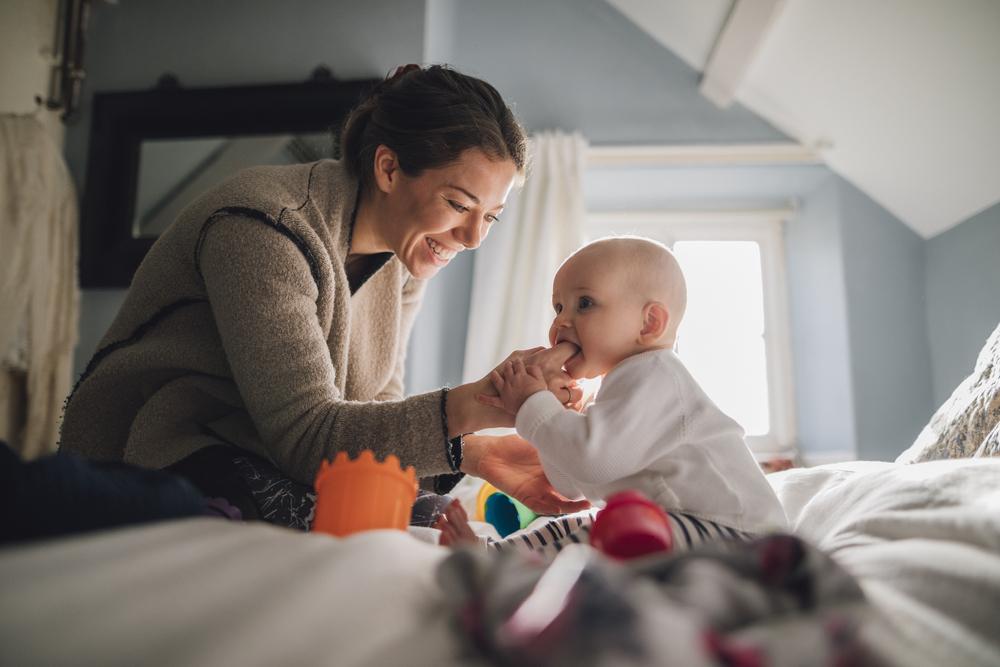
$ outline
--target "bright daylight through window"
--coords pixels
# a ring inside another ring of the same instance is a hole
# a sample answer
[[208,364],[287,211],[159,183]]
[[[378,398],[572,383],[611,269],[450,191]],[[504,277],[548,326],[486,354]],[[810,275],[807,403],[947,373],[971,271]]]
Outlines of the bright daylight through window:
[[765,436],[770,430],[769,397],[764,339],[765,328],[760,253],[758,243],[750,241],[679,241],[673,248],[685,274],[688,290],[688,309],[678,337],[678,355],[716,404],[744,427],[748,436]]

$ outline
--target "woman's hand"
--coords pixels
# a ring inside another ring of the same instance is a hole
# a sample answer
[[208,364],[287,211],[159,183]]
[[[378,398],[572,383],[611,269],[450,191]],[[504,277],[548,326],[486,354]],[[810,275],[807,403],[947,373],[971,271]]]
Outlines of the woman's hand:
[[[497,398],[498,394],[488,375],[480,380],[455,387],[448,392],[445,402],[449,438],[487,428],[514,426],[514,416],[484,398],[489,397]],[[579,410],[582,404],[583,390],[562,370],[562,366],[578,349],[571,343],[562,343],[552,348],[538,347],[514,352],[494,370],[500,370],[509,360],[522,359],[525,363],[540,367],[549,389],[569,408]]]
[[495,374],[503,372],[511,363],[522,362],[526,366],[534,366],[539,368],[545,381],[547,388],[567,407],[578,411],[582,408],[583,390],[562,368],[566,361],[575,354],[578,348],[572,343],[564,342],[550,348],[538,347],[527,350],[515,351],[490,374],[491,384],[491,391],[478,393],[475,398],[485,405],[500,409],[502,405],[498,396],[500,392],[495,379]]
[[517,499],[529,508],[540,514],[556,514],[573,512],[588,508],[591,504],[585,500],[569,500],[557,493],[544,474],[536,449],[531,443],[515,435],[497,437],[466,435],[463,456],[462,471],[484,479],[501,491]]

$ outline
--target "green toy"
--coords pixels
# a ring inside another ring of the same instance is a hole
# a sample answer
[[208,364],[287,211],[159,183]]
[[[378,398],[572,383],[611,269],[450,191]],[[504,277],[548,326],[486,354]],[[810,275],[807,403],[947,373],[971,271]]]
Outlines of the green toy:
[[485,520],[494,526],[501,537],[506,537],[512,533],[528,526],[538,515],[517,500],[502,492],[497,491],[487,497],[485,504]]

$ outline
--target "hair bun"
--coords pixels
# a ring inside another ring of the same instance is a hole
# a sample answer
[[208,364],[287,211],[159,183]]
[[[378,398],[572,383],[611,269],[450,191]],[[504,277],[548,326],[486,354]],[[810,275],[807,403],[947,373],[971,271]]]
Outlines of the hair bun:
[[409,72],[422,69],[420,65],[414,64],[399,65],[381,81],[377,82],[369,91],[366,97],[367,102],[372,102],[380,95],[388,89],[392,87]]
[[484,81],[460,73],[444,65],[428,65],[407,64],[395,68],[386,78],[378,83],[348,116],[340,135],[341,154],[350,174],[361,181],[362,190],[367,191],[372,187],[374,156],[378,147],[383,145],[395,152],[403,172],[412,177],[426,169],[435,168],[454,162],[465,149],[478,148],[492,159],[512,159],[519,173],[524,170],[525,144],[524,132],[496,89]]
[[420,65],[411,63],[412,64],[400,65],[386,78],[385,83],[392,83],[396,81],[408,72],[422,69]]

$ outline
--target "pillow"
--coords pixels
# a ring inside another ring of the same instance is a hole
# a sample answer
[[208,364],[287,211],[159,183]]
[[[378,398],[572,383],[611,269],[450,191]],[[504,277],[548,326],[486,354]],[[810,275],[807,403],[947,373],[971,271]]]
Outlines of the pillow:
[[[911,446],[895,460],[899,463],[912,463],[940,459],[970,457],[986,448],[993,455],[1000,455],[1000,445],[995,441],[1000,436],[994,433],[1000,418],[1000,325],[989,337],[978,357],[974,370],[955,390],[948,400],[939,408]],[[991,447],[987,441],[988,436],[994,440]]]

